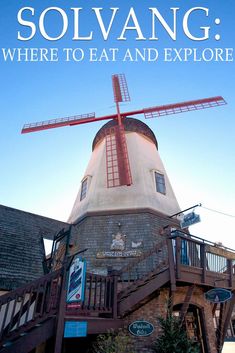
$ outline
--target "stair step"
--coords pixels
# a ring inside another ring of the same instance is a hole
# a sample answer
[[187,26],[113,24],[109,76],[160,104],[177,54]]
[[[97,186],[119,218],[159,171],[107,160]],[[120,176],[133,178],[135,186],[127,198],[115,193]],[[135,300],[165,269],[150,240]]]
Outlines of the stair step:
[[144,279],[144,278],[138,280],[130,286],[127,288],[126,288],[121,297],[121,300],[128,297],[131,293],[135,292],[140,288],[147,284],[153,280],[161,273],[166,269],[162,269],[162,270],[156,273],[151,273],[148,277]]
[[134,286],[129,288],[128,291],[124,292],[120,299],[121,300],[125,299],[126,298],[131,294],[135,292],[140,288],[144,286],[150,282],[153,278],[152,278],[150,279],[149,279],[145,281],[142,283],[137,284]]
[[126,291],[134,286],[141,286],[156,278],[157,276],[163,272],[168,269],[168,265],[164,263],[165,264],[161,267],[160,265],[157,269],[151,271],[150,273],[146,274],[141,277],[137,278],[131,282],[130,282],[131,284],[127,287],[126,287],[124,291]]

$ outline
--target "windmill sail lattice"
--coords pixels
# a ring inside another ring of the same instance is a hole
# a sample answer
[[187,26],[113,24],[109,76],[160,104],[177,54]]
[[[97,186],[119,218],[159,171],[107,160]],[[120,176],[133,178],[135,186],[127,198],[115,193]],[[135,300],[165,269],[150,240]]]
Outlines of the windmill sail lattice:
[[130,168],[129,160],[125,135],[124,128],[122,125],[121,127],[117,126],[110,128],[106,129],[105,133],[106,137],[106,160],[107,182],[107,188],[114,187],[124,185],[128,186],[132,184],[132,180]]
[[126,137],[123,124],[123,118],[120,112],[119,102],[130,101],[130,98],[127,84],[126,79],[124,74],[117,75],[113,75],[112,79],[114,98],[116,104],[117,114],[117,118],[118,124],[114,127],[110,129],[106,129],[106,163],[107,183],[107,187],[128,186],[132,185],[132,180],[127,147]]
[[115,74],[117,75],[112,75],[112,80],[114,96],[114,100],[116,103],[119,102],[125,102],[130,101],[130,97],[128,88],[125,76],[124,74]]
[[169,115],[198,110],[220,106],[226,104],[225,100],[220,96],[216,96],[218,97],[214,97],[197,100],[184,102],[180,103],[166,105],[154,107],[143,109],[143,112],[146,119],[150,118],[154,118],[162,116]]

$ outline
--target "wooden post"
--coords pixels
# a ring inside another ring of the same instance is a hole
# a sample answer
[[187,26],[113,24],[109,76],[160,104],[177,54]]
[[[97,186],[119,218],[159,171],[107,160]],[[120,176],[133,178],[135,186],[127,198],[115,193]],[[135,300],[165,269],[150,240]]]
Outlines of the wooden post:
[[227,259],[227,269],[229,276],[229,287],[231,287],[232,289],[233,285],[233,261],[231,259]]
[[222,329],[222,343],[223,345],[224,341],[227,331],[229,324],[231,320],[232,315],[235,303],[235,292],[233,292],[233,295],[231,299],[225,304],[227,304],[226,306],[225,317]]
[[176,282],[175,269],[174,256],[174,252],[172,244],[172,239],[167,238],[167,244],[168,254],[169,268],[170,278],[171,286],[171,290],[172,292],[176,290]]
[[225,303],[220,303],[220,310],[219,321],[217,331],[217,345],[218,353],[220,353],[222,352],[223,342],[223,335],[224,319]]
[[189,286],[185,296],[185,298],[180,311],[180,319],[181,325],[182,325],[186,314],[189,307],[190,302],[192,297],[193,292],[195,288],[195,287],[194,283],[193,285]]
[[213,318],[215,315],[218,304],[219,303],[215,303],[213,304],[212,313]]
[[63,340],[64,334],[64,322],[66,307],[66,296],[67,292],[66,288],[67,284],[67,271],[68,271],[74,256],[68,256],[68,251],[69,243],[71,235],[72,225],[70,225],[68,230],[66,233],[67,238],[66,239],[66,248],[63,261],[62,279],[61,286],[61,292],[59,306],[57,321],[56,334],[55,346],[54,353],[61,353],[62,349]]
[[200,244],[200,265],[202,269],[202,283],[206,283],[206,248],[205,244]]
[[176,247],[175,251],[176,263],[176,278],[179,279],[180,279],[181,275],[181,239],[180,237],[176,237]]
[[113,319],[117,319],[118,315],[117,304],[117,293],[118,277],[118,273],[117,271],[113,271],[112,275],[113,277]]
[[64,319],[65,315],[66,299],[66,266],[65,264],[62,273],[61,293],[59,305],[58,319],[57,324],[56,336],[54,353],[61,353],[64,334]]

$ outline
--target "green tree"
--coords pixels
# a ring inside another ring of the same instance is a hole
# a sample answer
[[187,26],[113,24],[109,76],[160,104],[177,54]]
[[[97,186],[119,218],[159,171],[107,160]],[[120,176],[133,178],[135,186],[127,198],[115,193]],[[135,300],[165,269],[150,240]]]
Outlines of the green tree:
[[123,329],[118,329],[120,330],[111,330],[107,332],[109,333],[98,335],[96,340],[94,342],[91,349],[91,353],[134,353],[132,341],[130,336],[127,331]]
[[162,330],[162,334],[157,338],[153,345],[153,350],[157,353],[199,353],[200,349],[198,343],[194,342],[187,337],[187,334],[184,328],[181,324],[179,319],[171,314],[173,313],[168,313],[167,318],[159,318],[159,323]]

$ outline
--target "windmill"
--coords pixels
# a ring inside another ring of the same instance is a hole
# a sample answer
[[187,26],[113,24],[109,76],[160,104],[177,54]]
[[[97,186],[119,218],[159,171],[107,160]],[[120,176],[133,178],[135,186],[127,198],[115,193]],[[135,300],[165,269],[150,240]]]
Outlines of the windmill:
[[115,125],[109,128],[105,129],[106,157],[106,166],[107,188],[122,186],[126,185],[129,186],[132,184],[132,177],[128,154],[126,139],[123,122],[126,117],[143,114],[146,119],[151,118],[155,118],[168,115],[209,108],[225,105],[226,101],[220,96],[213,97],[165,105],[151,107],[127,112],[121,112],[120,109],[119,103],[130,101],[130,97],[127,84],[126,79],[124,74],[116,74],[112,76],[112,82],[114,98],[114,101],[116,105],[116,113],[114,114],[98,117],[93,113],[78,115],[39,122],[27,124],[24,125],[21,134],[66,126],[70,126],[88,123],[92,122],[112,119],[116,121]]

